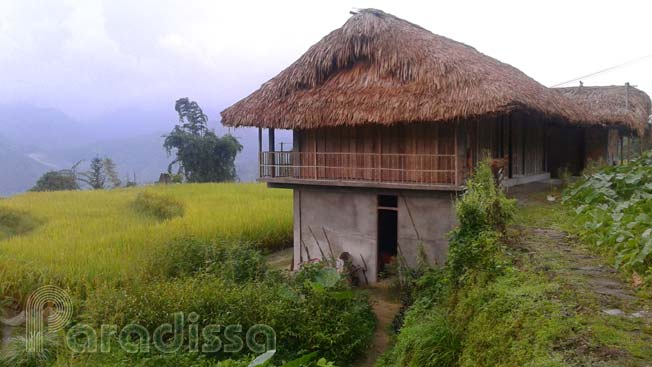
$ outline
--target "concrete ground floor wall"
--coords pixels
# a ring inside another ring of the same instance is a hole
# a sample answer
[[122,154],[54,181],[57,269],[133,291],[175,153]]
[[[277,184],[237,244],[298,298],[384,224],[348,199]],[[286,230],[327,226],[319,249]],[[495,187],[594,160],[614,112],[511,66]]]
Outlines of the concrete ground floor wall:
[[[445,262],[448,246],[447,234],[455,226],[454,200],[456,193],[443,191],[383,190],[328,187],[311,187],[301,186],[294,188],[294,256],[295,266],[312,259],[332,256],[338,258],[344,252],[348,252],[352,257],[354,264],[362,268],[366,268],[366,277],[369,283],[375,283],[378,277],[379,261],[378,236],[379,230],[379,195],[396,197],[396,222],[398,249],[412,267],[417,264],[419,249],[421,244],[431,264],[441,264]],[[359,272],[361,282],[365,281],[363,274]]]

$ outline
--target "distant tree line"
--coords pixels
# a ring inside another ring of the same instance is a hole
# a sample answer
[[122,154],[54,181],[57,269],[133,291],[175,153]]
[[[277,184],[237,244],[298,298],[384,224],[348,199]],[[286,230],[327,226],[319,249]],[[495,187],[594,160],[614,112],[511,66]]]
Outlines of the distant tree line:
[[[78,172],[78,168],[82,161],[78,162],[69,169],[48,171],[40,177],[33,188],[29,191],[50,191],[73,190],[79,190],[84,186],[94,190],[109,189],[121,187],[122,183],[118,176],[117,167],[113,160],[108,157],[101,158],[97,156],[91,160],[88,171]],[[126,186],[132,186],[135,182],[127,180]]]
[[[234,161],[237,155],[243,148],[237,139],[229,133],[220,137],[213,131],[208,128],[208,117],[197,103],[186,98],[181,98],[175,102],[175,109],[178,115],[179,122],[165,138],[163,146],[169,155],[175,154],[175,159],[168,165],[168,172],[171,182],[221,182],[238,180]],[[39,178],[34,187],[29,191],[44,191],[77,190],[88,188],[95,190],[111,189],[123,186],[128,187],[136,185],[136,179],[130,180],[128,177],[124,184],[119,178],[116,165],[110,157],[99,157],[92,158],[87,171],[77,172],[82,160],[69,169],[47,172]],[[171,172],[176,165],[177,173]]]

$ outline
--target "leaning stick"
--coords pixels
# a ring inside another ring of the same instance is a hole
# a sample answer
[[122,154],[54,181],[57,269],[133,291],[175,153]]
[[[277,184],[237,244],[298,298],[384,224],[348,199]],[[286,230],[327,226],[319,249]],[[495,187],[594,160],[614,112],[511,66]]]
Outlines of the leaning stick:
[[367,263],[361,253],[360,256],[364,266],[364,268],[362,268],[363,274],[363,275],[365,279],[366,284],[369,285],[369,281],[367,276],[366,273],[368,268],[367,267]]
[[331,259],[334,264],[335,264],[336,261],[335,258],[331,244],[324,227],[322,225],[322,231],[327,242],[331,256]]
[[307,246],[303,240],[302,238],[301,241],[301,245],[302,243],[304,247],[307,255],[307,261],[309,261],[313,258],[311,258],[309,250]]
[[322,257],[322,259],[326,259],[326,257],[311,227],[309,225],[308,228],[319,250]]

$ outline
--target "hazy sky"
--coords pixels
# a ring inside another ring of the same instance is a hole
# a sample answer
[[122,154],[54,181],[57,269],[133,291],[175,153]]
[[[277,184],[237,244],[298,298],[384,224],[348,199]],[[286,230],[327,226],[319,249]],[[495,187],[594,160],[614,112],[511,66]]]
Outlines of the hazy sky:
[[[109,111],[138,105],[143,109],[172,105],[176,98],[186,96],[198,100],[204,108],[217,110],[245,96],[296,59],[310,46],[346,21],[352,8],[376,7],[420,25],[434,32],[468,44],[482,52],[514,66],[548,86],[647,55],[652,55],[652,1],[522,1],[374,1],[366,0],[330,1],[92,0],[64,1],[0,0],[0,104],[21,102],[58,108],[79,119],[90,119]],[[652,95],[652,57],[627,67],[585,80],[585,85],[622,84],[628,81]]]

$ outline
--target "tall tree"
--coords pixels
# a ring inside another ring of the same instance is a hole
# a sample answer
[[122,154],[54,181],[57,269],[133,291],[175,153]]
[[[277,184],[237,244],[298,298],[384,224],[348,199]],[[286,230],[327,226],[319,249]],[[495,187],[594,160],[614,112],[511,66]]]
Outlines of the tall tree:
[[104,168],[104,162],[100,157],[96,157],[91,160],[90,166],[88,171],[84,172],[79,175],[79,180],[84,183],[85,183],[95,190],[104,189],[106,181],[106,176]]
[[119,178],[116,165],[112,159],[108,157],[106,157],[102,160],[103,168],[106,179],[111,186],[111,188],[116,188],[121,186],[121,181]]
[[171,133],[165,136],[164,147],[169,154],[175,152],[176,158],[169,166],[168,171],[171,172],[174,165],[178,164],[180,173],[184,175],[185,179],[190,182],[213,182],[232,181],[236,179],[235,158],[243,148],[236,138],[229,134],[219,137],[207,126],[208,118],[197,103],[186,98],[176,100],[175,107],[179,117],[179,124],[175,126]]

